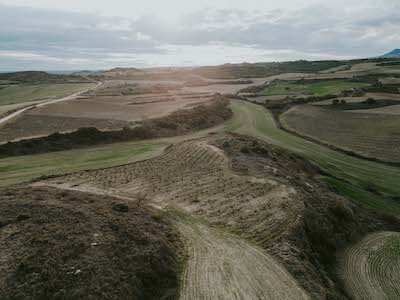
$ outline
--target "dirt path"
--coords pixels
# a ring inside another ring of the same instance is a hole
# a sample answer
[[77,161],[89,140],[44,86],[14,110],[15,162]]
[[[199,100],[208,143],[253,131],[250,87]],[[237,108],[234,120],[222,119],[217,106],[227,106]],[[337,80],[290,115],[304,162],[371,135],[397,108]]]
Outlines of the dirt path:
[[0,118],[0,125],[4,124],[9,121],[26,111],[37,107],[42,107],[51,104],[64,101],[72,100],[79,96],[81,94],[90,90],[94,89],[98,87],[103,83],[99,82],[98,83],[95,87],[93,87],[73,94],[66,97],[61,98],[52,100],[38,104],[28,106],[18,110],[9,115],[6,116],[2,118]]
[[182,276],[182,283],[180,300],[199,300],[208,299],[212,300],[225,299],[233,300],[240,299],[252,300],[257,299],[274,299],[278,300],[292,299],[300,300],[309,298],[302,288],[298,285],[292,276],[279,264],[275,260],[260,249],[252,245],[243,239],[212,228],[202,223],[181,219],[177,225],[183,237],[187,240],[188,258],[186,268]]
[[368,236],[348,250],[343,263],[345,283],[351,295],[357,300],[367,300],[400,299],[400,233],[394,232],[380,232]]

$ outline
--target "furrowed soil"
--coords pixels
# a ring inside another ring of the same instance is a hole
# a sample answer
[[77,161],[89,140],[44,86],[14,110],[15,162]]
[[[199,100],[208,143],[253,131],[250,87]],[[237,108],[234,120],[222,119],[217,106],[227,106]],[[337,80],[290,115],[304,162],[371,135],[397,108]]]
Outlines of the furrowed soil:
[[[181,292],[182,299],[305,299],[309,297],[316,299],[331,297],[346,299],[346,295],[330,266],[335,263],[335,253],[342,246],[367,231],[380,226],[376,220],[344,199],[327,190],[325,185],[313,179],[318,170],[300,158],[284,151],[246,137],[219,135],[182,142],[168,148],[161,157],[128,165],[90,171],[86,171],[49,178],[36,182],[33,186],[47,186],[62,189],[82,191],[97,194],[113,195],[122,199],[138,199],[160,209],[179,210],[172,218],[184,239],[189,253],[182,281]],[[233,297],[223,297],[227,291]],[[184,214],[200,219],[194,220]]]
[[359,300],[400,299],[400,233],[396,232],[379,232],[367,236],[358,243],[350,248],[345,255],[343,263],[344,274],[344,278],[347,287],[354,299]]
[[177,295],[180,265],[179,255],[182,244],[172,224],[164,219],[159,213],[144,206],[138,206],[137,202],[123,200],[105,196],[42,187],[36,188],[19,186],[14,188],[4,189],[0,191],[0,298],[9,300],[28,299],[175,299]]
[[366,114],[354,111],[334,111],[309,105],[295,106],[280,117],[283,127],[302,135],[307,136],[342,149],[353,151],[364,156],[390,162],[400,162],[400,152],[398,148],[400,144],[400,116],[379,114]]

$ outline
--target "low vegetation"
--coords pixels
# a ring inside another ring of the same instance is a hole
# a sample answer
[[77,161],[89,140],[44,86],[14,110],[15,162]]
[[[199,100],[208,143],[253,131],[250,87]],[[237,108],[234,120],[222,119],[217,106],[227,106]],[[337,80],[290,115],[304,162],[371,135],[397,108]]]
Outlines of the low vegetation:
[[2,232],[0,239],[0,254],[2,258],[2,267],[0,271],[0,298],[12,300],[25,299],[174,299],[178,292],[180,265],[181,242],[171,225],[159,213],[149,210],[144,203],[140,205],[135,201],[127,201],[105,196],[47,188],[17,187],[0,191],[0,228]]
[[193,73],[209,78],[228,79],[241,78],[262,77],[266,77],[284,73],[311,73],[339,66],[344,63],[340,61],[324,61],[312,62],[301,60],[297,61],[276,63],[278,62],[268,63],[259,63],[251,64],[247,63],[241,64],[228,64],[212,67],[201,67],[194,70]]
[[372,98],[365,99],[367,100],[356,102],[346,102],[346,100],[341,99],[343,100],[336,99],[332,100],[332,104],[330,105],[323,105],[322,107],[326,109],[339,110],[353,110],[372,109],[390,106],[395,105],[400,105],[400,101],[396,100],[376,100]]
[[50,83],[68,83],[75,82],[73,83],[80,82],[94,82],[91,80],[80,76],[70,75],[61,75],[51,74],[46,72],[40,71],[24,71],[22,72],[0,73],[0,82],[6,81],[16,83],[16,82],[21,83],[37,84]]
[[277,95],[295,95],[299,96],[304,95],[323,96],[335,94],[351,89],[363,87],[367,86],[369,84],[356,82],[341,80],[335,80],[313,81],[302,80],[294,83],[282,82],[274,83],[266,87],[262,94],[266,96]]

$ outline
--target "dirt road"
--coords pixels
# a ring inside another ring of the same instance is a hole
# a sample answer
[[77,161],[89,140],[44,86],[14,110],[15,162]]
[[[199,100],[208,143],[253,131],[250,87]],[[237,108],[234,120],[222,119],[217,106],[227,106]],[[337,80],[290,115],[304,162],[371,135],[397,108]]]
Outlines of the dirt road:
[[19,115],[28,110],[38,107],[42,107],[51,104],[64,101],[72,100],[76,98],[81,94],[90,90],[94,89],[98,87],[103,83],[99,82],[98,82],[96,86],[92,88],[81,91],[68,96],[63,98],[51,100],[46,102],[35,105],[31,105],[18,110],[11,114],[5,117],[1,118],[0,119],[0,125],[4,124]]

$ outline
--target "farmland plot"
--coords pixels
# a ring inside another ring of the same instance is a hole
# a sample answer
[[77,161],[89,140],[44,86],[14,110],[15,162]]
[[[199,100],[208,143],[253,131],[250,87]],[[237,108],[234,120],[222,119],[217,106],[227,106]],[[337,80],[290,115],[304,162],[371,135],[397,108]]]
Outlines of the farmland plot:
[[45,84],[29,85],[25,84],[11,85],[3,89],[0,89],[0,105],[16,104],[26,102],[47,99],[59,98],[85,90],[95,86],[95,84],[91,83],[68,83],[64,84]]
[[344,263],[344,278],[348,289],[356,300],[400,299],[400,234],[396,232],[380,232],[368,236],[348,250],[345,256]]
[[329,81],[315,82],[309,82],[305,81],[304,83],[279,83],[275,85],[268,86],[263,93],[265,96],[280,95],[307,95],[322,96],[330,94],[336,94],[342,91],[348,90],[352,88],[363,87],[369,85],[365,83],[354,82],[339,80],[327,80]]
[[397,115],[369,114],[341,111],[332,111],[314,106],[304,105],[292,108],[281,116],[282,124],[287,128],[302,135],[310,137],[336,147],[355,152],[365,156],[379,159],[385,161],[396,162],[400,161],[400,153],[398,146],[400,143],[400,117]]

